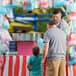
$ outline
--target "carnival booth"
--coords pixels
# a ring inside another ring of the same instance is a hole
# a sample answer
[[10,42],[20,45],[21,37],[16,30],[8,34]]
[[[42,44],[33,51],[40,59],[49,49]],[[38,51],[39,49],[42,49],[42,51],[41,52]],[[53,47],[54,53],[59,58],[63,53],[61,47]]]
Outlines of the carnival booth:
[[[65,30],[67,37],[67,47],[66,66],[66,76],[76,76],[76,7],[76,1],[74,0],[4,0],[0,0],[0,32],[0,52],[1,54],[3,53],[7,55],[1,55],[0,56],[0,76],[29,76],[29,72],[26,67],[28,58],[32,55],[32,48],[35,46],[37,46],[37,41],[40,36],[38,35],[38,39],[37,37],[38,30],[37,23],[38,21],[43,22],[47,21],[50,19],[48,18],[42,18],[40,17],[47,16],[52,16],[52,14],[45,14],[46,11],[44,11],[48,8],[62,8],[62,9],[66,15],[69,15],[70,19],[69,25]],[[16,14],[13,9],[15,8],[23,8],[24,12],[24,15],[20,15]],[[30,16],[25,16],[25,14],[27,14],[33,12],[34,9],[40,9],[44,14],[39,14],[38,11],[34,11],[34,13]],[[46,76],[46,62],[43,66],[43,76]],[[25,34],[25,33],[27,30],[31,26],[33,33]],[[27,27],[26,23],[32,23],[32,25],[28,25]],[[5,15],[7,15],[7,20],[5,16]],[[10,31],[11,33],[10,35],[9,33]],[[23,29],[27,28],[26,29],[26,30]],[[10,22],[9,20],[10,18]],[[20,33],[18,32],[22,32]],[[1,26],[2,25],[4,26]],[[9,29],[9,32],[8,31]],[[14,33],[15,32],[17,33]],[[12,55],[9,55],[10,54]]]

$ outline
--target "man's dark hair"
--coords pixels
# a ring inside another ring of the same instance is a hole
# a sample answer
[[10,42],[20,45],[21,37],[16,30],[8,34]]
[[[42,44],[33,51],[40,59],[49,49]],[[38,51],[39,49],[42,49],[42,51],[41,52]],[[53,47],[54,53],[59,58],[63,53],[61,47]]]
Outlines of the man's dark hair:
[[35,46],[37,47],[35,47],[32,49],[33,53],[33,55],[38,56],[40,51],[39,47]]
[[55,9],[53,12],[54,15],[62,12],[61,11],[60,9],[59,9]]
[[56,24],[56,22],[52,19],[50,19],[47,24],[52,26]]

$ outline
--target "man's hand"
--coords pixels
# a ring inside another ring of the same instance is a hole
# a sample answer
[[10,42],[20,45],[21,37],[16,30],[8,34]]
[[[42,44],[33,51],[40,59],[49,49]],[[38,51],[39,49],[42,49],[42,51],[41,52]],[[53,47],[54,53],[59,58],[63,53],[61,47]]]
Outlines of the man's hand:
[[44,64],[46,62],[46,58],[43,58],[42,60],[42,64]]
[[49,42],[48,42],[44,44],[43,52],[43,56],[42,63],[43,65],[46,61],[47,55],[48,54]]

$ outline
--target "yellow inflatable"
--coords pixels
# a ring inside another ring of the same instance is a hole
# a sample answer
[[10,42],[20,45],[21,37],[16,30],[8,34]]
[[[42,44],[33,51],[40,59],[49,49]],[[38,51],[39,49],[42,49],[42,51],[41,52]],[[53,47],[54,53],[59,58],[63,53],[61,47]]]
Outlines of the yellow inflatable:
[[10,25],[10,27],[8,31],[10,32],[14,32],[15,31],[14,28],[17,27],[20,29],[16,32],[21,32],[23,28],[28,31],[29,31],[29,28],[31,32],[33,29],[33,28],[32,24],[28,23],[23,24],[23,23],[16,22],[12,22]]

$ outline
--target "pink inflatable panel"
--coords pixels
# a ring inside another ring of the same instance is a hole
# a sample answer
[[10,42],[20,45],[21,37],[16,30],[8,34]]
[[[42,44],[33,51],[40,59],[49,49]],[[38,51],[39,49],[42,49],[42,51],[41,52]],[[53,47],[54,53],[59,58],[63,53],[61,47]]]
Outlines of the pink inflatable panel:
[[17,50],[19,55],[23,55],[28,56],[32,55],[32,49],[35,45],[35,42],[31,41],[18,41],[17,44]]

